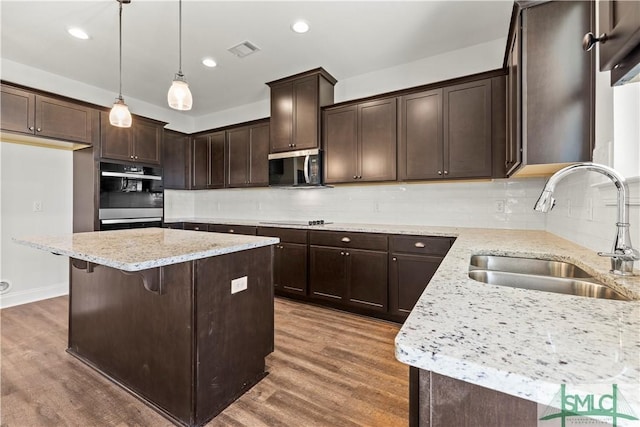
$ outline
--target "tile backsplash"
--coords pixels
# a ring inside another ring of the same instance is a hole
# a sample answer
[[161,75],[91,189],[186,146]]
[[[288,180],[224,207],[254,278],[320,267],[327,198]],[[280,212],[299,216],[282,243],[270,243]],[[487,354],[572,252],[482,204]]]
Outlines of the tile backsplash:
[[347,185],[318,189],[285,189],[267,188],[188,191],[165,191],[165,217],[170,218],[199,217],[232,219],[291,220],[323,219],[327,221],[342,222],[478,227],[520,229],[545,229],[545,215],[533,211],[533,206],[544,184],[544,179],[520,179],[434,183]]

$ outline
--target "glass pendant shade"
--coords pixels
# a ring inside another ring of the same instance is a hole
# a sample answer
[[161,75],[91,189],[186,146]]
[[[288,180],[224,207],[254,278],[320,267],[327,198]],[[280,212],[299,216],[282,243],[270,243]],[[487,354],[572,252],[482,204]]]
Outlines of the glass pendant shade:
[[191,110],[193,101],[192,95],[187,82],[186,82],[182,76],[176,75],[168,92],[167,98],[169,106],[174,109],[186,111]]
[[132,123],[132,117],[127,105],[125,104],[123,99],[119,96],[114,103],[109,115],[110,124],[114,126],[119,127],[126,128],[131,127]]

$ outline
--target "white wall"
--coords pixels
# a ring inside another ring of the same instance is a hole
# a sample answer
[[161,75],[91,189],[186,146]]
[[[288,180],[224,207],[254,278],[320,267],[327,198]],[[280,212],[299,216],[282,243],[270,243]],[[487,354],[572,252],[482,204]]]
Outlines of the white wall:
[[[61,295],[68,293],[68,258],[54,255],[14,243],[12,237],[48,234],[67,234],[72,232],[72,152],[62,150],[0,142],[0,195],[1,205],[0,222],[1,226],[0,251],[1,280],[11,282],[11,289],[0,297],[1,308]],[[34,201],[41,201],[42,212],[33,212]]]

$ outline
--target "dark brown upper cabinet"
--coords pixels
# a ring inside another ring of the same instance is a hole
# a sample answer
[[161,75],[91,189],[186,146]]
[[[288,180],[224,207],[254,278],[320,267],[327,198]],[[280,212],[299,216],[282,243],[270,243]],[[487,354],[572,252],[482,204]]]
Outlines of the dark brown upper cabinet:
[[396,180],[397,112],[397,98],[393,97],[326,109],[323,114],[323,148],[325,152],[325,180],[326,184],[361,182],[392,181]]
[[606,71],[611,70],[611,85],[622,85],[640,74],[640,1],[616,0],[599,0],[599,6],[598,31],[597,35],[606,34],[607,40],[599,46],[600,71]]
[[154,164],[159,165],[161,162],[162,142],[165,123],[137,116],[133,116],[133,122],[131,128],[120,128],[109,124],[109,112],[101,112],[100,158],[104,159],[108,159],[125,161],[137,163]]
[[479,178],[492,176],[492,79],[484,79],[408,95],[400,97],[399,132],[399,180],[416,180],[462,178]]
[[268,83],[271,89],[270,144],[270,153],[315,148],[319,147],[320,135],[320,123],[321,107],[332,104],[334,99],[334,86],[337,80],[323,69],[319,68],[313,70]]
[[226,135],[225,131],[214,132],[214,133],[198,135],[191,139],[191,189],[203,189],[224,188],[225,184],[225,147]]
[[29,135],[84,144],[93,144],[97,138],[97,133],[99,126],[99,110],[81,104],[42,95],[26,90],[2,84],[1,89],[0,126],[2,130],[18,134]]
[[268,165],[269,143],[269,121],[227,130],[227,148],[226,152],[227,164],[227,187],[268,186]]
[[509,175],[525,176],[530,175],[549,175],[569,163],[591,161],[594,135],[594,79],[595,67],[593,51],[585,52],[582,46],[583,35],[594,30],[594,3],[589,1],[551,1],[524,7],[515,6],[512,21],[505,64],[508,72],[508,121],[509,125],[505,167]]
[[163,162],[163,185],[165,189],[188,189],[190,185],[190,174],[189,137],[185,134],[170,130],[164,130],[163,152],[162,156]]

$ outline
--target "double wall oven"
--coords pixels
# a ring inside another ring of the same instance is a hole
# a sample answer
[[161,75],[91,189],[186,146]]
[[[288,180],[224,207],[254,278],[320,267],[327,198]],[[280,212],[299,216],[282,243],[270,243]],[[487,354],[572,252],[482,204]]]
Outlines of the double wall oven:
[[99,216],[100,230],[108,230],[147,227],[161,227],[163,214],[163,193],[162,172],[161,168],[100,162],[100,185]]

